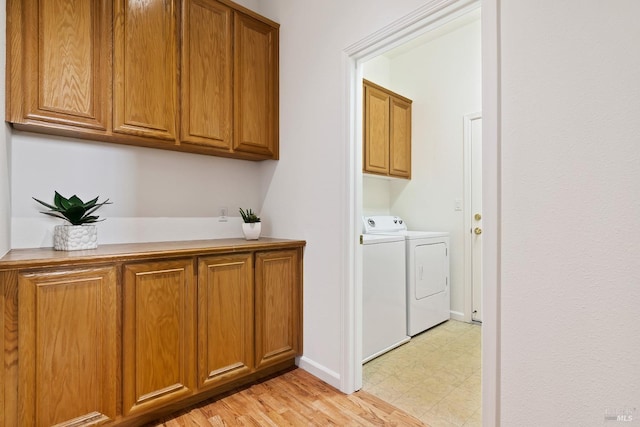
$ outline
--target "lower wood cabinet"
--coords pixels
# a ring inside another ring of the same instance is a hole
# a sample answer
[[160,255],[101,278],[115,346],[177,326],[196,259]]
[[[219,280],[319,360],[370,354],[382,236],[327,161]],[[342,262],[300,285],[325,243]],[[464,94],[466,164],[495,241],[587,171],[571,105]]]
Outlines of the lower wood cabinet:
[[263,238],[249,245],[240,239],[232,245],[211,241],[212,247],[201,247],[201,242],[186,251],[184,242],[177,242],[174,249],[142,246],[117,244],[117,251],[106,249],[104,254],[60,257],[58,252],[47,249],[29,250],[34,259],[27,258],[20,250],[10,251],[0,262],[0,323],[4,347],[4,365],[0,364],[0,426],[34,426],[139,425],[165,414],[291,366],[302,351],[302,261],[305,242]]
[[8,422],[4,425],[37,426],[96,424],[114,420],[117,415],[117,379],[119,366],[117,338],[117,276],[115,267],[104,267],[75,270],[59,269],[30,273],[20,273],[17,280],[18,292],[18,359],[19,363],[18,400],[18,411],[20,418],[16,424]]
[[198,272],[198,386],[202,388],[214,387],[231,381],[250,373],[253,368],[253,322],[254,318],[253,289],[253,266],[251,253],[216,256],[200,258]]
[[195,389],[195,373],[194,364],[195,344],[194,315],[195,281],[192,259],[163,261],[128,264],[124,266],[123,299],[123,416],[146,411],[192,395]]
[[261,252],[256,254],[256,305],[255,309],[256,343],[256,364],[258,368],[268,366],[296,356],[301,351],[301,327],[302,323],[300,302],[301,298],[301,289],[299,285],[301,270],[301,260],[297,250]]

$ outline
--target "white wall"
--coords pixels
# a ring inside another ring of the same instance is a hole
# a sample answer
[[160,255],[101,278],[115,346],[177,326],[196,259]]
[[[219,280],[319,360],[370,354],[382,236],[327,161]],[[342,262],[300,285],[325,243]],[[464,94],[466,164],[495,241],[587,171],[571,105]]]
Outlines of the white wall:
[[365,214],[394,214],[403,217],[412,229],[450,232],[451,250],[451,310],[460,317],[464,318],[464,222],[463,211],[454,211],[455,199],[464,200],[463,171],[463,115],[481,111],[481,41],[479,13],[474,14],[476,20],[470,23],[466,17],[458,19],[467,23],[396,56],[377,58],[364,64],[363,71],[365,77],[413,100],[412,109],[412,180],[371,178],[365,173],[363,183],[363,204]]
[[502,77],[502,286],[502,383],[502,426],[602,425],[606,408],[635,410],[633,422],[612,424],[640,425],[640,324],[637,316],[640,305],[640,120],[640,51],[633,42],[640,40],[640,1],[626,0],[605,3],[597,0],[501,1]]
[[390,61],[385,55],[380,55],[362,64],[362,70],[363,78],[382,86],[391,89],[391,76]]
[[10,135],[5,124],[0,132],[0,256],[2,256],[11,248],[11,222],[10,199]]
[[[114,204],[103,206],[97,213],[107,220],[99,224],[99,243],[110,243],[173,240],[237,236],[241,235],[238,207],[252,207],[260,213],[265,191],[259,183],[265,178],[260,163],[200,155],[77,140],[14,131],[12,141],[12,248],[52,246],[52,226],[62,221],[38,213],[43,209],[32,197],[52,203],[55,190],[68,197],[75,193],[84,200],[99,196],[103,199],[109,198]],[[228,207],[228,214],[236,218],[224,224],[216,221],[222,207]],[[266,212],[265,224],[270,220]]]
[[363,174],[363,215],[391,215],[396,213],[391,211],[391,183],[392,179],[384,177],[379,177],[372,174]]

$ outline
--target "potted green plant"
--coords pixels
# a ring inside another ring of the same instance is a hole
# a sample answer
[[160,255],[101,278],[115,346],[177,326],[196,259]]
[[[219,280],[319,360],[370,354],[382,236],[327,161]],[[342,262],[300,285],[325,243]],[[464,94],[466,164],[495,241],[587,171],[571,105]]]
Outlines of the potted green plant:
[[50,209],[49,211],[41,211],[41,213],[54,217],[63,219],[70,224],[56,225],[54,229],[54,249],[59,250],[77,250],[92,249],[97,247],[97,228],[94,223],[102,221],[99,217],[92,214],[99,208],[107,204],[111,204],[108,199],[98,204],[99,196],[87,202],[85,202],[75,195],[67,199],[56,191],[55,192],[53,205],[44,202],[34,197],[35,201]]
[[243,210],[241,207],[239,210],[243,220],[242,229],[246,240],[256,240],[259,238],[261,231],[261,220],[251,209]]

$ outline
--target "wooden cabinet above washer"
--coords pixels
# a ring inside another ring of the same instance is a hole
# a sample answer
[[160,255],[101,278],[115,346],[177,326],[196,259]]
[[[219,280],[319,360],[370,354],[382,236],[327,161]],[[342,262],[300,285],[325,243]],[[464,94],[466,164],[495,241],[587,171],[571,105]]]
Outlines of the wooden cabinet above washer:
[[363,84],[364,109],[363,126],[363,172],[379,175],[411,179],[411,100],[364,79]]

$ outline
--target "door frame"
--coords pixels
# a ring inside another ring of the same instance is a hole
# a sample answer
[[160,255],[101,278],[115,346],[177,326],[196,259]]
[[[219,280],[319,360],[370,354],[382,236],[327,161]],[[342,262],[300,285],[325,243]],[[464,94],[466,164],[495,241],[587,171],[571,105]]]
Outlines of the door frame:
[[468,114],[463,117],[463,133],[464,139],[463,143],[464,163],[464,228],[465,232],[464,243],[464,310],[464,321],[468,322],[472,322],[473,301],[472,294],[473,277],[472,254],[473,237],[471,233],[472,224],[471,217],[473,213],[471,210],[472,204],[472,181],[471,177],[472,167],[472,157],[471,153],[472,145],[472,124],[474,120],[482,119],[482,112]]
[[484,312],[482,342],[482,409],[483,425],[500,425],[500,197],[501,183],[500,140],[500,37],[499,0],[429,0],[423,7],[383,28],[343,50],[343,66],[345,78],[344,107],[346,138],[345,166],[347,187],[344,200],[345,272],[341,312],[341,363],[340,390],[348,394],[362,388],[362,249],[360,243],[362,208],[362,63],[374,57],[475,8],[482,6],[482,44],[483,180],[484,241],[483,252],[483,296]]

